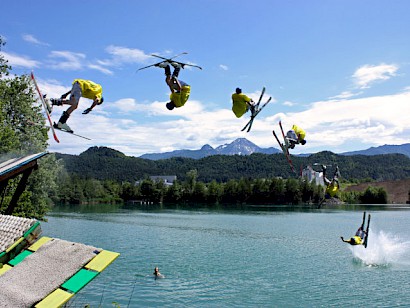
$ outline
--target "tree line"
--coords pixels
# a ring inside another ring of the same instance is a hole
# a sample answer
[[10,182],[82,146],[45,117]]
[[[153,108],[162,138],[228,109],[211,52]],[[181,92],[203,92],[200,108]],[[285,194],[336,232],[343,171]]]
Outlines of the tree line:
[[[124,182],[119,182],[108,180],[85,179],[75,175],[71,176],[66,175],[61,177],[58,183],[60,188],[54,201],[73,204],[92,202],[104,203],[119,202],[136,202],[151,203],[205,205],[212,206],[216,204],[229,207],[240,206],[244,204],[261,205],[285,205],[318,204],[324,199],[324,187],[300,178],[292,178],[286,179],[276,178],[251,179],[247,178],[233,179],[221,183],[214,180],[207,183],[198,180],[198,173],[196,169],[188,171],[184,181],[177,180],[171,185],[166,185],[163,181],[146,178],[138,183]],[[340,192],[338,196],[340,200],[348,203],[387,204],[387,194],[383,188],[370,187],[364,192]]]
[[[249,156],[235,155],[230,156],[222,155],[216,155],[198,159],[176,157],[168,159],[154,161],[135,157],[129,157],[118,151],[105,147],[93,147],[78,155],[56,154],[58,159],[62,159],[69,174],[75,174],[84,178],[92,178],[100,180],[112,180],[133,182],[152,175],[176,175],[178,179],[184,181],[189,170],[198,170],[198,179],[204,183],[208,183],[214,180],[221,183],[234,179],[238,180],[243,177],[247,177],[251,179],[280,177],[285,178],[296,178],[300,172],[301,168],[317,163],[335,166],[338,165],[342,174],[342,178],[350,182],[371,181],[377,181],[405,179],[410,177],[410,158],[402,154],[392,154],[369,156],[360,155],[348,156],[340,155],[325,151],[307,156],[291,156],[298,174],[292,172],[283,154],[267,154],[255,153]],[[317,171],[321,171],[319,166]]]

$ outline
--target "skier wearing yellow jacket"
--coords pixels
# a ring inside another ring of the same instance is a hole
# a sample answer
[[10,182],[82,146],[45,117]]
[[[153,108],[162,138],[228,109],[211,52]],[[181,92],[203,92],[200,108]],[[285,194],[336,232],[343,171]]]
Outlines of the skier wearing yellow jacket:
[[254,107],[253,100],[244,94],[243,94],[241,89],[237,87],[235,93],[232,94],[232,100],[233,104],[232,106],[232,110],[237,118],[238,118],[242,117],[250,108],[252,113],[254,112]]
[[[104,100],[102,96],[102,86],[89,80],[79,79],[75,79],[72,85],[72,89],[68,92],[62,95],[60,99],[50,99],[53,105],[62,106],[64,103],[71,106],[65,111],[64,111],[57,124],[54,124],[55,127],[61,129],[65,130],[69,132],[73,132],[72,130],[66,123],[72,112],[77,109],[79,102],[81,97],[87,98],[93,100],[92,105],[83,112],[83,114],[87,114],[97,105],[102,104]],[[68,100],[65,98],[70,94],[71,94]]]
[[333,198],[338,192],[340,188],[339,180],[338,179],[340,176],[339,168],[337,165],[336,167],[334,175],[332,179],[330,180],[327,178],[326,173],[327,167],[324,165],[322,165],[322,171],[324,183],[326,184],[325,197],[326,199]]
[[342,236],[341,239],[342,241],[350,244],[351,245],[363,245],[364,243],[365,236],[367,236],[366,232],[363,227],[364,226],[359,227],[359,228],[354,236],[348,240],[345,240]]
[[302,129],[296,125],[293,125],[291,129],[287,132],[286,137],[288,141],[289,145],[289,148],[294,149],[294,148],[296,144],[300,144],[304,145],[306,142],[305,138],[306,136],[306,132]]
[[170,101],[166,105],[167,109],[170,110],[184,106],[188,100],[190,95],[190,85],[189,85],[183,81],[178,79],[178,77],[181,67],[180,63],[172,62],[170,64],[174,67],[174,71],[171,76],[171,70],[170,65],[166,62],[161,62],[155,66],[165,69],[165,73],[166,77],[165,82],[169,87],[171,91],[170,97]]

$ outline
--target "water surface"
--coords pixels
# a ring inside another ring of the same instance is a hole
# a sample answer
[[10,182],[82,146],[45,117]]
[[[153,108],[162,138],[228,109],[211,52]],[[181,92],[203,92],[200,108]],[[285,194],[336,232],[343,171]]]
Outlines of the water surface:
[[[407,287],[410,270],[410,211],[407,207],[386,209],[371,207],[366,210],[372,214],[368,248],[351,246],[341,241],[340,236],[351,237],[360,224],[362,217],[362,208],[309,210],[291,209],[236,211],[184,210],[179,209],[167,210],[145,211],[114,206],[101,207],[89,206],[59,208],[49,214],[47,223],[41,223],[44,235],[92,245],[121,253],[120,257],[76,296],[70,307],[82,307],[86,304],[96,307],[113,307],[112,302],[117,302],[122,307],[147,307],[151,306],[172,307],[188,306],[193,307],[301,307],[336,306],[340,307],[391,306],[407,305],[410,301],[410,292]],[[155,280],[152,275],[155,265],[165,275],[164,279]]]

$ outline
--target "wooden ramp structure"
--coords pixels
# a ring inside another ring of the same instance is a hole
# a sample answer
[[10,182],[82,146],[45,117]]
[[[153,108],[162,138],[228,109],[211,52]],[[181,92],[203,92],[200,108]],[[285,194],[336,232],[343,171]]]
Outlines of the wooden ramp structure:
[[[0,242],[9,244],[2,244],[3,249],[0,253],[0,307],[59,307],[65,304],[77,293],[110,265],[119,255],[118,253],[82,244],[44,236],[40,237],[41,232],[40,223],[29,219],[4,215],[0,215]],[[28,229],[20,229],[23,224]],[[9,240],[15,238],[14,242]]]
[[76,294],[110,265],[119,255],[118,253],[87,245],[67,241],[60,239],[43,236],[39,220],[12,216],[11,214],[21,194],[24,190],[29,176],[37,167],[37,160],[49,153],[43,152],[23,157],[10,159],[0,164],[0,193],[6,189],[9,180],[21,174],[22,176],[10,203],[5,211],[5,215],[0,214],[0,307],[59,307],[67,303]]
[[24,191],[26,187],[27,181],[32,172],[38,168],[37,160],[42,157],[48,154],[48,152],[42,152],[38,153],[21,157],[10,159],[4,162],[0,163],[0,192],[2,196],[7,187],[9,180],[14,178],[21,174],[23,175],[20,180],[12,198],[4,214],[11,215],[21,195]]

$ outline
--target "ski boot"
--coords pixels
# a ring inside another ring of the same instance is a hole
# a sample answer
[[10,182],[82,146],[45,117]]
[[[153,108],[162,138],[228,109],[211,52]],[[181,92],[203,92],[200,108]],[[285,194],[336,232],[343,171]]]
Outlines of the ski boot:
[[60,99],[52,98],[50,100],[53,106],[55,105],[56,106],[61,106],[63,105],[63,101],[60,97]]
[[46,98],[47,94],[44,94],[43,97],[48,113],[51,114],[52,112],[52,106],[50,106],[49,100]]
[[55,122],[53,126],[58,129],[66,131],[71,133],[75,132],[65,123],[58,122],[57,125]]
[[159,63],[155,65],[156,67],[165,68],[169,65],[168,64],[165,60],[164,62]]
[[64,111],[57,124],[55,122],[53,126],[58,129],[64,130],[68,132],[73,133],[73,131],[66,123],[70,115],[65,111]]

